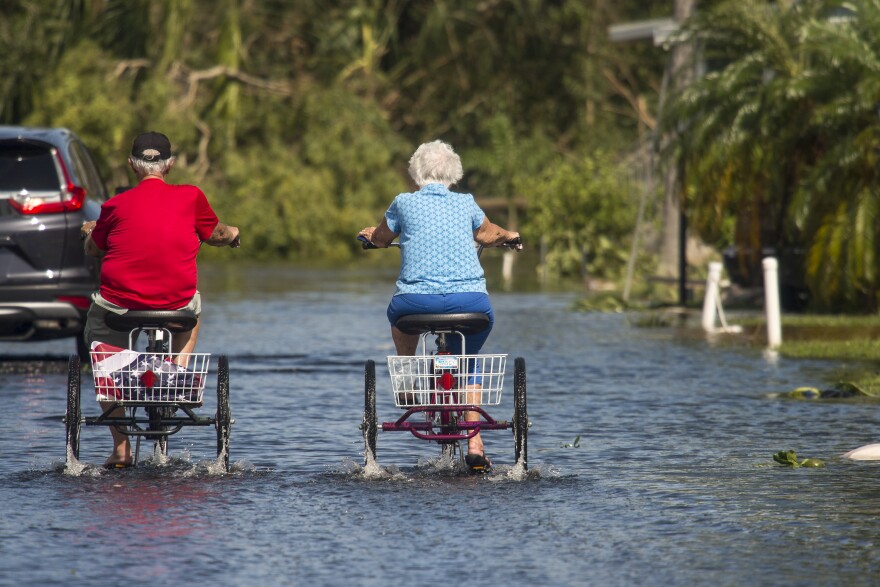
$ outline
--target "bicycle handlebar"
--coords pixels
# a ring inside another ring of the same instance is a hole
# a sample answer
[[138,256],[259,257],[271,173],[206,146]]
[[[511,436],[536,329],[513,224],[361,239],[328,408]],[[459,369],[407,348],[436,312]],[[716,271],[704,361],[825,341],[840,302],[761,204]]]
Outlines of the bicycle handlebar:
[[[518,251],[523,249],[523,244],[521,236],[515,238],[504,242],[498,245],[498,247],[505,248]],[[359,235],[357,238],[361,243],[363,249],[366,250],[380,248],[367,239],[365,236]],[[400,247],[400,243],[396,242],[391,242],[388,247]],[[479,245],[481,250],[484,248],[483,245]]]
[[[372,249],[376,249],[380,248],[367,239],[365,236],[359,235],[357,238],[361,243],[363,249],[365,250]],[[390,247],[398,247],[401,245],[397,242],[393,242],[388,245]]]
[[523,242],[521,236],[517,236],[517,237],[504,242],[497,246],[501,247],[519,251],[523,249]]

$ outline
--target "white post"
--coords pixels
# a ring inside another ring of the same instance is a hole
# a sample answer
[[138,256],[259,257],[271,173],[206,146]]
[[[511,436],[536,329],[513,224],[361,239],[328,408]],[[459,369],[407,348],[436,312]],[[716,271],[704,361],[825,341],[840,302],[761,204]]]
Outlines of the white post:
[[779,296],[778,275],[778,264],[776,258],[768,257],[763,259],[764,282],[768,345],[769,349],[776,349],[782,344],[781,317]]
[[502,260],[502,276],[505,289],[509,289],[513,282],[513,269],[516,253],[511,250],[507,250],[503,253]]
[[709,265],[709,272],[706,284],[702,318],[702,326],[705,332],[715,332],[716,309],[718,304],[720,293],[720,283],[722,268],[722,264],[718,262],[711,262]]

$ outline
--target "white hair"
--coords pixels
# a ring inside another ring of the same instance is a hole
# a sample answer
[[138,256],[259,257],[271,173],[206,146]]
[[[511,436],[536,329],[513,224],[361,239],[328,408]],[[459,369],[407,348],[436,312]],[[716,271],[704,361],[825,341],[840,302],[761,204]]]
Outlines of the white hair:
[[174,156],[163,160],[149,161],[143,160],[136,157],[130,157],[131,164],[136,174],[140,177],[148,175],[160,175],[163,177],[167,175],[174,160]]
[[431,183],[441,183],[447,187],[459,181],[463,176],[463,170],[460,158],[449,144],[438,140],[419,145],[409,162],[409,173],[411,177],[420,188]]

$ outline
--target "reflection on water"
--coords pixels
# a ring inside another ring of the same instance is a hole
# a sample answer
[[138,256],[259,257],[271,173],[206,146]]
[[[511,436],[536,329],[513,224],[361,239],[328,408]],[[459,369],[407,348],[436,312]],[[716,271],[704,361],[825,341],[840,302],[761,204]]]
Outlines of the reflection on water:
[[[0,539],[1,585],[123,584],[146,579],[155,583],[265,584],[382,585],[406,581],[436,583],[439,577],[479,584],[872,584],[878,566],[876,516],[880,510],[879,463],[849,461],[839,456],[851,448],[880,440],[875,404],[845,400],[804,402],[770,396],[804,385],[823,385],[836,364],[766,359],[760,352],[684,334],[676,328],[634,329],[625,316],[570,313],[571,295],[493,293],[498,323],[484,350],[526,358],[530,420],[528,473],[513,463],[513,438],[509,431],[485,431],[486,450],[496,467],[490,476],[468,476],[456,462],[440,459],[438,448],[403,432],[379,432],[376,462],[364,465],[361,432],[365,359],[377,360],[379,421],[397,419],[383,357],[392,350],[384,310],[393,288],[393,271],[360,268],[352,272],[264,268],[203,271],[204,317],[199,350],[229,355],[232,414],[231,473],[221,475],[216,468],[216,437],[213,428],[188,428],[171,437],[168,461],[147,460],[138,468],[112,472],[99,468],[111,446],[106,428],[83,427],[79,468],[64,467],[65,371],[46,369],[0,374]],[[787,469],[772,462],[772,453],[787,449],[827,461],[824,469]],[[62,357],[72,350],[67,342],[0,346],[0,354],[31,353]],[[500,420],[512,418],[510,376],[501,405],[489,411]],[[84,412],[97,415],[92,387],[84,377]],[[213,393],[206,393],[205,413],[215,410]]]

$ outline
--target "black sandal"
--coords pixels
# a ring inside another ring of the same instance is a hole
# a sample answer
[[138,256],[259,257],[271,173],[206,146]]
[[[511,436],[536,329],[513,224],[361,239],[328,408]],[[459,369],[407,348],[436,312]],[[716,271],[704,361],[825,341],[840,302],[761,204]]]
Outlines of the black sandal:
[[467,454],[465,457],[465,461],[467,465],[472,473],[484,473],[489,471],[492,467],[491,463],[485,455],[475,454]]

